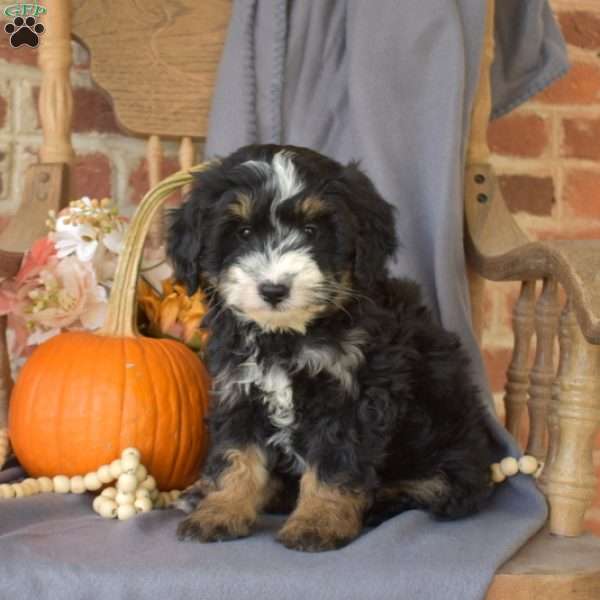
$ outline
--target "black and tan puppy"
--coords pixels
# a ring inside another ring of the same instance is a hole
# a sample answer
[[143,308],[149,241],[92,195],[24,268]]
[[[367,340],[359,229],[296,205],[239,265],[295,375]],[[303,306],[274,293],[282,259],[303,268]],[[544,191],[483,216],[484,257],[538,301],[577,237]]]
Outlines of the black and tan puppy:
[[468,361],[456,335],[441,329],[422,304],[416,283],[388,278],[386,262],[396,248],[393,211],[355,164],[344,166],[306,148],[272,146],[246,146],[199,175],[188,201],[173,214],[168,250],[179,278],[191,293],[201,286],[211,301],[205,324],[211,331],[206,360],[214,379],[210,424],[212,447],[199,488],[204,496],[178,529],[179,538],[207,542],[249,535],[260,511],[281,497],[294,498],[294,509],[278,536],[287,547],[313,551],[337,548],[357,536],[368,517],[371,521],[416,507],[443,518],[458,518],[477,510],[490,493],[489,466],[493,456],[483,417],[485,410],[470,379]]

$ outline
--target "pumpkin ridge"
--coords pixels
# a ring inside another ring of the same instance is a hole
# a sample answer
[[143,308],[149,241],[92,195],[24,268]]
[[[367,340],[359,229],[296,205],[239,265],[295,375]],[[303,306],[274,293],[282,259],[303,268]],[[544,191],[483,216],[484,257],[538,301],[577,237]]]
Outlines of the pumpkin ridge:
[[[154,372],[151,368],[147,356],[146,348],[144,343],[138,343],[141,351],[145,375],[146,373],[150,380],[150,385],[152,392],[152,401],[155,408],[155,414],[153,428],[151,449],[153,447],[152,457],[148,468],[151,474],[156,472],[156,467],[155,463],[157,456],[155,451],[158,434],[158,426],[159,422],[158,413],[160,409],[157,396],[156,387],[154,380]],[[139,339],[146,340],[141,335]]]
[[176,402],[177,426],[177,431],[174,455],[174,466],[169,476],[169,481],[172,481],[173,476],[173,472],[179,472],[179,470],[181,459],[181,440],[183,431],[182,412],[182,401],[183,401],[179,374],[175,368],[170,353],[161,342],[159,346],[160,350],[167,358],[173,378],[176,382],[178,402]]
[[[197,454],[204,458],[206,453],[204,445],[207,435],[204,420],[207,412],[206,407],[205,397],[199,394],[197,398],[194,398],[190,390],[186,390],[188,405],[196,405],[198,414],[198,422],[191,432],[194,452],[188,453],[188,459],[186,463],[186,473],[194,473],[194,466],[193,456]],[[196,368],[193,369],[196,381],[197,389],[201,390],[205,389],[206,382],[203,371],[204,365],[194,352],[194,358],[198,359],[200,370]],[[181,348],[182,362],[191,369],[192,367],[190,357],[184,352],[185,348]],[[195,480],[200,477],[200,472],[196,466]]]
[[[72,373],[76,365],[76,361],[70,361],[62,379],[60,390],[58,397],[58,409],[57,413],[59,416],[58,421],[58,425],[55,429],[57,441],[55,448],[58,448],[58,458],[59,462],[62,462],[65,453],[63,440],[66,438],[63,429],[64,425],[64,421],[61,417],[65,408],[65,387],[70,379]],[[71,335],[69,339],[74,339]],[[66,439],[69,439],[68,433]]]
[[[201,449],[198,444],[198,433],[195,426],[190,422],[186,431],[186,435],[188,444],[188,451],[184,453],[183,472],[191,475],[193,468],[192,460],[194,455],[202,455]],[[179,345],[175,347],[180,361],[175,363],[178,370],[189,368],[197,382],[197,388],[201,389],[201,383],[199,375],[195,367],[189,363],[193,362],[189,360],[188,349]],[[196,413],[202,420],[203,416],[202,397],[194,398],[190,392],[186,387],[183,391],[185,397],[186,409],[193,414]],[[195,474],[196,480],[199,476],[199,472]]]

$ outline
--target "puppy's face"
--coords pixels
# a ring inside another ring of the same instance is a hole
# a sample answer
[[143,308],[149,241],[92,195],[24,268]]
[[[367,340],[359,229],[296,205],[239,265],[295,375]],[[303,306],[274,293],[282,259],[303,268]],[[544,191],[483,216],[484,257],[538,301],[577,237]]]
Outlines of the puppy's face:
[[[242,319],[252,321],[266,331],[305,331],[307,324],[319,315],[343,308],[344,303],[360,285],[359,259],[371,255],[370,269],[383,269],[383,258],[363,248],[369,224],[359,220],[367,218],[372,227],[382,209],[387,213],[390,207],[377,196],[366,216],[352,209],[362,203],[352,196],[362,194],[376,194],[370,185],[361,190],[361,184],[369,181],[353,167],[346,168],[311,151],[295,148],[256,146],[239,151],[208,172],[201,174],[189,201],[175,216],[168,246],[178,275],[192,290],[200,284],[217,291],[220,300]],[[378,240],[370,240],[367,245],[379,246]],[[393,230],[388,250],[393,247]],[[360,182],[353,182],[350,175],[358,178]]]

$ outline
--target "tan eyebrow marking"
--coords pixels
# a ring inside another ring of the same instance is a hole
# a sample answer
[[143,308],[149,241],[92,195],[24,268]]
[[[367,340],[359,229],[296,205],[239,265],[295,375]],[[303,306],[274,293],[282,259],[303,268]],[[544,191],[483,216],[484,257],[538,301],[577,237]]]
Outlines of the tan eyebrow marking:
[[297,209],[300,214],[309,219],[315,218],[327,212],[327,207],[325,203],[320,197],[310,196],[301,201],[298,206]]
[[236,199],[228,208],[228,212],[234,216],[246,221],[250,220],[252,212],[252,203],[249,197],[241,194],[236,197]]

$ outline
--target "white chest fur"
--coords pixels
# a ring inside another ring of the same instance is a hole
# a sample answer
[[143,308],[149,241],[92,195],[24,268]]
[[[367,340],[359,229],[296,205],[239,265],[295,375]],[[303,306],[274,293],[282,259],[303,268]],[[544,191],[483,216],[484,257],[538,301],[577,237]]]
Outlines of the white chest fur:
[[233,405],[249,394],[253,385],[262,393],[262,400],[267,409],[269,418],[276,431],[268,440],[268,444],[276,446],[286,454],[302,462],[292,449],[292,437],[296,424],[292,375],[305,369],[310,377],[324,372],[338,381],[346,392],[352,395],[358,392],[355,381],[355,372],[365,359],[361,347],[365,339],[365,333],[358,329],[349,331],[341,342],[334,346],[314,346],[306,345],[290,362],[266,364],[258,361],[256,352],[245,362],[234,368],[227,367],[215,378],[215,390],[220,401]]

